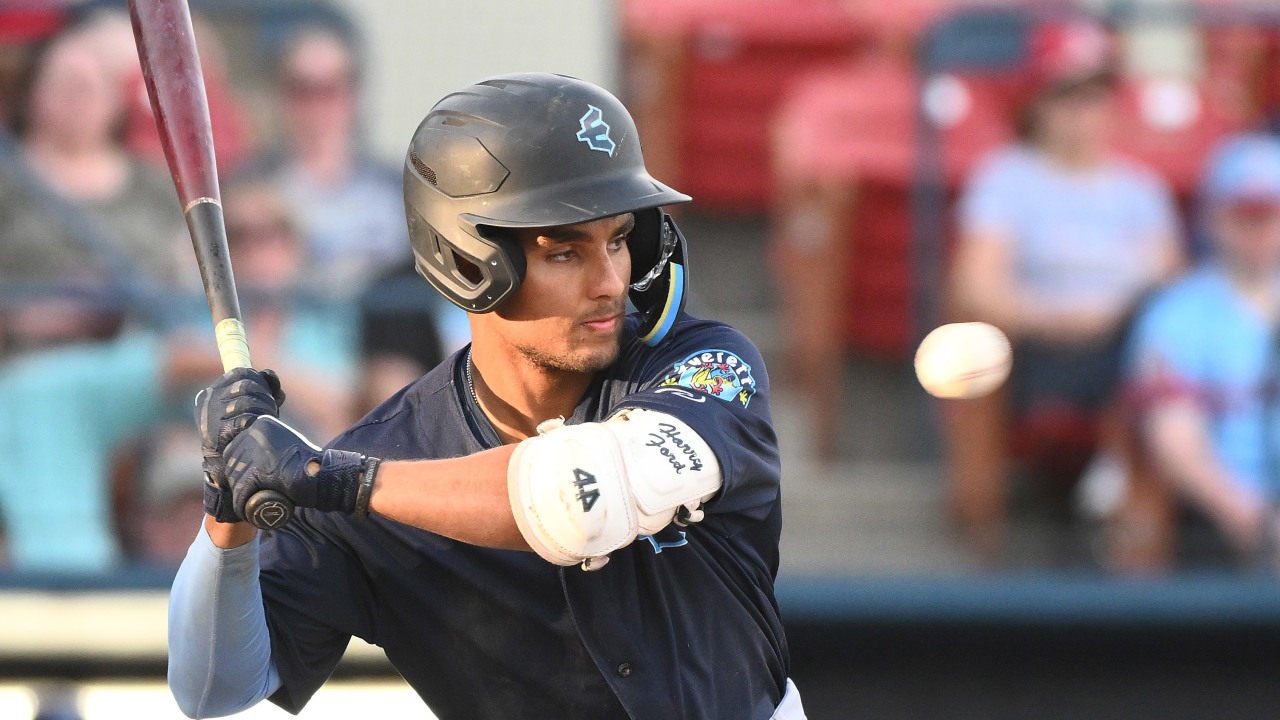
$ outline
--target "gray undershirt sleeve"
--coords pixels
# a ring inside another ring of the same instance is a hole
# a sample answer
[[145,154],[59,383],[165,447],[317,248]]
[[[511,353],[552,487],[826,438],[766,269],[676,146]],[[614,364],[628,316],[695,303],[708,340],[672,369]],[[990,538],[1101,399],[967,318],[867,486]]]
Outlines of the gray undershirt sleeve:
[[259,582],[258,539],[238,548],[222,549],[214,545],[203,524],[178,571],[169,600],[168,629],[169,653],[168,684],[181,710],[190,718],[220,717],[242,711],[274,693],[282,685],[271,659],[271,647]]

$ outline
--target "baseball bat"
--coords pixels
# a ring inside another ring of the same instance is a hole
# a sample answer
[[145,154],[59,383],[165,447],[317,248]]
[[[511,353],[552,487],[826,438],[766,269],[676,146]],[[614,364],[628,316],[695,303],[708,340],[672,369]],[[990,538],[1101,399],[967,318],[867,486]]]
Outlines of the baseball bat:
[[[187,0],[129,0],[128,7],[145,82],[167,163],[178,194],[193,245],[213,322],[217,345],[224,370],[252,366],[230,260],[220,196],[212,131],[205,89]],[[284,526],[293,514],[293,503],[281,493],[265,489],[254,494],[245,505],[246,519],[259,528],[270,529]]]

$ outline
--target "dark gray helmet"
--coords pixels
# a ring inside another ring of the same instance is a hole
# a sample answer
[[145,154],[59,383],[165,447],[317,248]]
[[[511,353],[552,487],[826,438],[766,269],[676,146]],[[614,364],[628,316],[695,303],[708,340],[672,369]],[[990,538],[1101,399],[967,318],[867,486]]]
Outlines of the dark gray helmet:
[[446,96],[433,107],[414,133],[404,164],[404,194],[409,231],[419,273],[454,304],[473,313],[491,312],[519,288],[525,269],[524,252],[504,229],[566,225],[634,212],[637,222],[629,241],[632,264],[630,299],[645,316],[640,333],[649,345],[661,342],[684,303],[686,270],[684,237],[660,207],[691,199],[652,178],[645,168],[636,127],[628,111],[613,95],[594,85],[571,77],[542,73],[526,73],[490,78]]

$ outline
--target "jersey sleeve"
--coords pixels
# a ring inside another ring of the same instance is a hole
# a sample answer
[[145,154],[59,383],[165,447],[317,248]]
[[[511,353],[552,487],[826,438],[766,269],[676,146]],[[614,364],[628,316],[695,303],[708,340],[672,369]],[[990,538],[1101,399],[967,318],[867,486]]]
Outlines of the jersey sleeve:
[[779,493],[780,465],[778,446],[770,411],[769,382],[764,363],[757,349],[745,336],[728,326],[709,324],[680,329],[634,370],[639,389],[622,400],[619,407],[645,408],[667,413],[685,422],[705,440],[715,454],[724,476],[721,492],[705,506],[708,513],[738,513],[756,521],[765,519]]
[[298,713],[330,675],[340,659],[353,635],[369,640],[373,637],[373,602],[367,576],[339,540],[317,528],[308,516],[316,513],[302,509],[286,528],[268,533],[262,541],[260,580],[271,641],[272,661],[279,674],[281,686],[269,699],[289,712]]

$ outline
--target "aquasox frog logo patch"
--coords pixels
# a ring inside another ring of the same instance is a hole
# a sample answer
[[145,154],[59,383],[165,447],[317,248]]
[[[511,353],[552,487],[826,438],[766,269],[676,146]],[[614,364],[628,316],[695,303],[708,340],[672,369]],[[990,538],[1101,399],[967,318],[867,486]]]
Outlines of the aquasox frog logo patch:
[[674,367],[661,382],[659,387],[680,387],[707,394],[728,402],[736,402],[746,407],[755,392],[756,384],[749,365],[732,352],[710,349],[693,354]]

